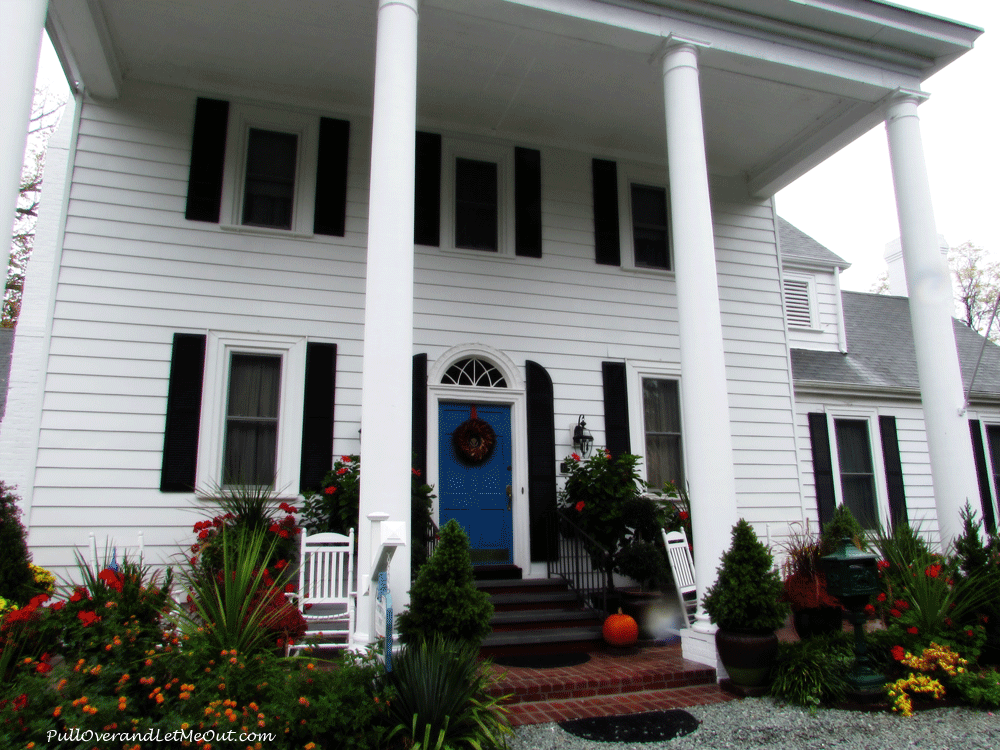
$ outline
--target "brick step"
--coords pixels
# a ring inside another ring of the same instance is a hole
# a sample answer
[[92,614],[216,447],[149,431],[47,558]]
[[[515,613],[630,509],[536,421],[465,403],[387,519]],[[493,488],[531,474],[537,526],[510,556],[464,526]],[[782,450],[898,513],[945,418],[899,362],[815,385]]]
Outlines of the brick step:
[[476,587],[492,596],[497,595],[520,593],[564,592],[568,590],[567,585],[563,581],[555,579],[504,579],[500,580],[476,580]]
[[601,627],[602,623],[599,615],[592,610],[574,609],[550,609],[517,610],[499,611],[495,612],[490,624],[494,632],[518,631],[564,627],[572,624],[576,626],[584,625]]
[[564,653],[593,650],[603,643],[600,626],[540,628],[536,629],[493,632],[484,639],[480,651],[481,655],[486,656],[543,654]]
[[507,704],[507,715],[512,726],[557,722],[594,717],[640,713],[657,710],[681,709],[731,700],[732,696],[722,691],[714,682],[707,684],[700,684],[681,687],[606,695],[602,694],[549,700],[544,700]]
[[496,612],[505,611],[547,609],[564,609],[576,606],[578,601],[575,594],[570,591],[551,591],[496,594],[490,597]]

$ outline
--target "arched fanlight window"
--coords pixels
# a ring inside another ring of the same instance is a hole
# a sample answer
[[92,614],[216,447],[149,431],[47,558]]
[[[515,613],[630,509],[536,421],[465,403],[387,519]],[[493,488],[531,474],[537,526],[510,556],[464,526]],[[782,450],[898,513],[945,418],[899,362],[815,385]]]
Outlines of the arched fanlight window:
[[506,388],[507,384],[500,370],[488,362],[475,358],[466,358],[457,361],[449,367],[442,377],[441,382],[445,384],[499,388]]

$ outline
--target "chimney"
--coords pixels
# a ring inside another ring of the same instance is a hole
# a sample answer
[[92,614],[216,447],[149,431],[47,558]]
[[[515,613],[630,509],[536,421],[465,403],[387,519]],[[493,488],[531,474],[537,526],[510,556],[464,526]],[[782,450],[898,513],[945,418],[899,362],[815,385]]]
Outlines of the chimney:
[[[884,256],[888,267],[889,294],[899,296],[908,296],[901,243],[900,237],[886,244]],[[939,249],[946,260],[950,248],[944,236],[938,234]]]

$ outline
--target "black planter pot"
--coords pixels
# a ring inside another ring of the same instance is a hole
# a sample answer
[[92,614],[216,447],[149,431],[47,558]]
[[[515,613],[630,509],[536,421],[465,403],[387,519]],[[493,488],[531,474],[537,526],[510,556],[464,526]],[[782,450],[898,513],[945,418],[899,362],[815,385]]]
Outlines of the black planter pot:
[[793,611],[793,626],[800,639],[804,640],[814,636],[831,634],[839,631],[843,628],[842,611],[841,607],[818,607],[814,608],[804,608]]
[[721,630],[716,631],[715,640],[721,661],[732,682],[739,686],[750,688],[760,687],[766,684],[778,647],[778,637],[773,631],[762,634]]

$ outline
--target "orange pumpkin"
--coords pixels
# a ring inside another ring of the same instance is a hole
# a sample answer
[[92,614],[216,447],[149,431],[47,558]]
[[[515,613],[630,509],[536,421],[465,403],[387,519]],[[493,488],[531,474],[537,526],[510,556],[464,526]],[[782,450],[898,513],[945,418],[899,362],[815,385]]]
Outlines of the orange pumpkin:
[[635,620],[631,616],[623,614],[620,607],[618,613],[609,615],[603,624],[602,633],[605,641],[612,645],[619,646],[626,646],[634,644],[638,639],[638,626]]

